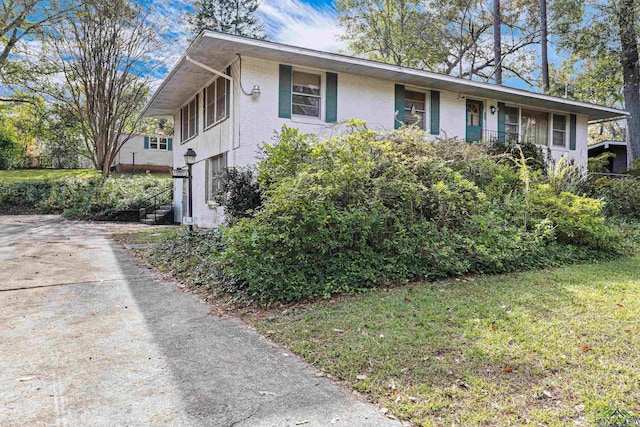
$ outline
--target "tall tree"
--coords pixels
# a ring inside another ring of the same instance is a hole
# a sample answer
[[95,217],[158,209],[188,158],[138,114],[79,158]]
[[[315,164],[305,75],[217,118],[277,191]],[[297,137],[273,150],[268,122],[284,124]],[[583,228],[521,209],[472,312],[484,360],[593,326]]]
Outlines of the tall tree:
[[[491,28],[495,25],[487,0],[337,0],[338,22],[345,29],[343,38],[354,53],[365,55],[370,58],[400,65],[415,67],[471,79],[475,78],[487,81],[493,78],[496,64],[492,42]],[[500,67],[512,75],[523,78],[528,84],[531,70],[527,65],[530,56],[526,48],[538,41],[537,29],[532,30],[530,25],[524,25],[525,19],[520,18],[522,10],[513,7],[506,12],[501,9],[502,28],[507,29],[507,39],[502,32]]]
[[69,13],[77,7],[79,2],[75,0],[11,0],[7,1],[3,0],[0,16],[0,77],[4,74],[11,54],[15,51],[21,41],[30,36],[43,35]]
[[256,12],[259,5],[257,0],[198,0],[195,4],[196,12],[192,14],[187,14],[186,18],[191,27],[191,31],[194,36],[198,35],[202,29],[207,29],[259,39],[265,39],[264,26],[256,16]]
[[547,12],[547,0],[539,0],[540,18],[541,38],[540,42],[541,46],[541,72],[543,89],[545,93],[549,92],[550,85],[549,76],[548,47],[548,35]]
[[627,121],[628,146],[630,150],[630,159],[635,159],[640,158],[640,76],[638,46],[638,41],[636,29],[638,13],[637,6],[638,8],[637,0],[621,0],[616,11],[616,18],[621,48],[620,62],[622,67],[623,73],[625,108],[630,112],[630,117]]
[[[446,54],[442,39],[437,37],[440,22],[434,19],[426,20],[420,9],[420,0],[383,0],[379,1],[365,0],[337,0],[337,8],[339,23],[345,29],[343,39],[349,43],[350,50],[356,53],[365,55],[371,59],[403,66],[422,68],[430,68],[434,62],[441,62],[445,60]],[[433,39],[433,44],[424,43],[423,39]],[[437,61],[428,61],[437,57]]]
[[494,0],[493,9],[493,40],[494,62],[495,66],[494,79],[496,84],[501,85],[503,84],[502,75],[502,68],[501,29],[502,21],[500,0]]
[[580,18],[566,27],[565,31],[557,37],[557,44],[571,54],[569,61],[589,64],[590,68],[576,70],[579,77],[587,73],[598,72],[592,80],[594,84],[591,90],[596,98],[607,99],[611,97],[611,89],[617,85],[618,89],[614,93],[624,100],[624,105],[614,104],[618,107],[623,107],[630,112],[627,124],[629,163],[640,156],[640,71],[638,67],[638,36],[637,32],[638,18],[638,0],[586,0],[586,7],[579,9],[581,13]]
[[89,0],[60,24],[51,43],[51,53],[42,59],[54,61],[64,79],[61,84],[55,75],[39,82],[41,88],[67,111],[74,115],[80,124],[83,138],[95,168],[105,176],[109,175],[111,165],[120,149],[138,130],[142,121],[139,115],[149,93],[149,80],[154,68],[154,53],[160,48],[156,30],[149,25],[150,19],[140,5],[124,0],[113,0],[109,2],[98,0]]

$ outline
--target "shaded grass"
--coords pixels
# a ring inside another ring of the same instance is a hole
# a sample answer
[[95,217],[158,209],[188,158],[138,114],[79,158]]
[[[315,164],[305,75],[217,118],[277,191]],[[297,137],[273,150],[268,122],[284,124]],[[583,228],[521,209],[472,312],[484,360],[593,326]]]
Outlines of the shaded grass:
[[172,237],[179,232],[180,227],[170,225],[166,226],[154,226],[148,230],[128,231],[120,233],[116,233],[112,236],[117,242],[122,244],[143,245],[157,243]]
[[420,426],[443,425],[592,425],[609,409],[624,409],[638,414],[640,409],[640,257],[542,271],[417,284],[391,289],[380,289],[358,295],[289,308],[286,313],[253,319],[255,326],[262,332],[356,389],[369,395],[372,400]]
[[0,170],[0,181],[9,182],[20,182],[35,181],[51,179],[56,179],[66,177],[90,178],[99,175],[98,172],[92,169],[21,169],[19,170]]

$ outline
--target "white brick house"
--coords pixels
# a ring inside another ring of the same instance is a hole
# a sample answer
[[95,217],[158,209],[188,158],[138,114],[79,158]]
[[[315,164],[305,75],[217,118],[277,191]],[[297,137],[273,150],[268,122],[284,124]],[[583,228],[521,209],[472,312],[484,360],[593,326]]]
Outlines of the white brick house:
[[[225,167],[253,165],[256,161],[260,144],[271,139],[284,123],[301,131],[329,137],[339,132],[350,118],[364,119],[369,128],[392,129],[421,117],[419,125],[435,138],[441,136],[454,137],[474,141],[485,138],[532,141],[550,150],[554,158],[567,154],[578,163],[587,165],[587,128],[589,122],[623,117],[628,113],[616,109],[408,68],[340,55],[208,31],[203,31],[192,43],[184,55],[155,93],[143,112],[147,116],[173,118],[175,125],[173,156],[175,168],[184,165],[183,155],[189,147],[198,154],[193,169],[193,218],[198,227],[212,227],[221,221],[221,212],[210,209],[208,203],[217,190],[220,170]],[[185,214],[186,180],[176,179],[175,184],[175,212],[178,223]]]
[[142,173],[146,171],[155,172],[169,172],[173,164],[173,136],[161,135],[136,135],[124,143],[121,148],[112,165],[116,172],[129,172],[134,171]]

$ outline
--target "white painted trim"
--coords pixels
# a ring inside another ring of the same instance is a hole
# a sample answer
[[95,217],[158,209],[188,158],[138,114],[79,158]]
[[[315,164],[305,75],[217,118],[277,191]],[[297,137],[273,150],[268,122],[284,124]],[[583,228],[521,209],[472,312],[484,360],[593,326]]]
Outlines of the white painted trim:
[[607,149],[611,146],[617,146],[626,147],[628,142],[624,141],[613,141],[605,140],[607,141],[602,141],[598,143],[591,145],[587,146],[588,150],[594,149],[596,148],[603,147]]
[[628,112],[614,108],[578,101],[517,89],[481,82],[405,67],[359,58],[278,43],[269,41],[252,39],[251,38],[221,33],[204,29],[197,38],[210,38],[242,43],[251,46],[274,50],[284,53],[315,57],[333,61],[390,71],[401,72],[405,74],[430,78],[467,87],[484,88],[499,93],[510,95],[519,95],[579,107],[596,109],[625,116],[631,115]]

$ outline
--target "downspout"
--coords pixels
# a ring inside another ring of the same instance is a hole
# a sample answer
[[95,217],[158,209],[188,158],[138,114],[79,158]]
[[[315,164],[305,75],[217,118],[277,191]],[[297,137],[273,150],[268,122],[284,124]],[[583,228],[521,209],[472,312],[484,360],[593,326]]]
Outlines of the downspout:
[[231,145],[231,149],[237,148],[235,142],[235,113],[234,84],[234,80],[232,77],[225,74],[194,59],[187,55],[185,59],[189,62],[203,69],[212,73],[229,81],[231,89],[229,94],[230,98],[230,106],[229,117],[230,123]]

